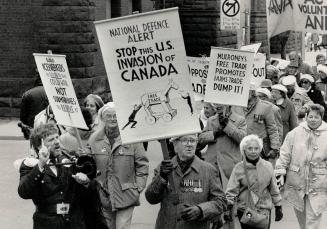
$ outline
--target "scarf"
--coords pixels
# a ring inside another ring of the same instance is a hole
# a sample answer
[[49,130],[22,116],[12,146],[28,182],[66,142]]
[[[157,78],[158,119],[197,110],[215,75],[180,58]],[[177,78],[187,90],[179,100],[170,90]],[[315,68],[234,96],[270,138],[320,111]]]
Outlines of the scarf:
[[177,160],[178,164],[180,167],[183,174],[186,172],[193,162],[194,160],[194,156],[191,158],[185,161],[180,160],[179,156],[177,154]]

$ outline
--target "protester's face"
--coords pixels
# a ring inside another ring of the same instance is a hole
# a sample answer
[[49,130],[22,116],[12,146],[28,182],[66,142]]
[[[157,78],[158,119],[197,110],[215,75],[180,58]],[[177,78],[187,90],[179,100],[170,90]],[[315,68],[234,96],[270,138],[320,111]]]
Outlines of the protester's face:
[[196,135],[185,135],[178,139],[174,142],[174,148],[179,157],[182,161],[185,161],[194,157],[197,143],[197,139],[198,140]]
[[270,99],[267,97],[268,96],[262,93],[257,93],[257,97],[262,100],[268,101]]
[[317,65],[321,64],[325,64],[326,60],[326,58],[325,57],[321,57],[316,60]]
[[271,94],[272,94],[272,98],[275,100],[277,100],[283,98],[282,93],[282,92],[278,90],[272,89]]
[[254,160],[258,158],[260,154],[260,147],[257,141],[253,140],[251,142],[250,140],[246,146],[245,145],[244,152],[247,158],[251,159],[249,160]]
[[105,123],[105,127],[108,128],[116,128],[118,126],[117,119],[115,111],[111,110],[109,110],[103,113],[102,117]]
[[56,133],[48,136],[43,139],[44,144],[47,148],[49,151],[51,156],[55,157],[59,155],[61,153],[61,149],[59,141],[59,135],[60,134]]
[[286,86],[288,93],[291,93],[289,94],[294,93],[295,89],[295,85],[286,85]]
[[291,65],[294,66],[298,66],[299,64],[299,57],[295,54],[290,54],[289,58],[290,62]]
[[206,103],[205,101],[204,106],[204,115],[208,118],[214,115],[215,115],[216,111],[210,103]]
[[310,111],[307,116],[306,120],[308,125],[311,129],[316,129],[320,126],[322,122],[322,118],[318,112],[316,111]]
[[303,79],[302,81],[301,79],[300,86],[306,90],[308,90],[310,88],[311,84],[311,82],[305,79]]
[[88,109],[92,116],[96,114],[97,112],[96,104],[94,100],[92,99],[88,99],[86,103],[86,108]]

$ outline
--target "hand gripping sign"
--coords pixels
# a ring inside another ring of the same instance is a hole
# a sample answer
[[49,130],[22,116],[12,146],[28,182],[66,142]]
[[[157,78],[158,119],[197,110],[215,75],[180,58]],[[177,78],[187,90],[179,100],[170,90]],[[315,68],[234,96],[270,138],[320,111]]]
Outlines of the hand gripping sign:
[[163,10],[138,14],[96,22],[95,25],[110,86],[116,107],[117,119],[123,144],[166,138],[181,135],[195,133],[200,131],[199,122],[193,108],[194,104],[192,88],[187,66],[186,55],[177,7]]
[[45,54],[41,54],[33,53],[39,73],[45,90],[50,104],[58,124],[68,126],[84,129],[88,129],[84,120],[74,89],[70,76],[68,68],[66,61],[65,55]]

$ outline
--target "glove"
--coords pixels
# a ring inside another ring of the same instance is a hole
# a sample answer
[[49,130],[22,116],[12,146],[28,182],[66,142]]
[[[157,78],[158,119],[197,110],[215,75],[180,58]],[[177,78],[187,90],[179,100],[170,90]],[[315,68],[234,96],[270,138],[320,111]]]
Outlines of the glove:
[[228,222],[232,222],[233,220],[233,205],[230,205],[230,203],[227,207],[227,212],[224,213],[224,220]]
[[282,220],[283,217],[282,206],[275,206],[275,221],[277,222],[281,220]]
[[200,208],[201,207],[195,206],[189,206],[191,207],[187,207],[182,210],[181,215],[182,219],[186,221],[190,221],[195,220],[201,217],[202,211]]
[[164,160],[161,162],[160,169],[160,176],[167,181],[168,179],[168,175],[173,169],[173,165],[171,160]]
[[268,154],[268,158],[274,159],[278,157],[278,150],[274,149],[271,149]]

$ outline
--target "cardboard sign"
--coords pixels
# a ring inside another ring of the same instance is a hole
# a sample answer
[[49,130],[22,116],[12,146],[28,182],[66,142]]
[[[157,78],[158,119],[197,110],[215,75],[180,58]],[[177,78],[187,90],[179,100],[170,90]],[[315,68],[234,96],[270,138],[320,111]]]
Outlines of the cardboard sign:
[[252,71],[254,60],[254,53],[252,52],[234,49],[230,49],[211,47],[210,60],[207,84],[206,88],[205,101],[215,103],[240,106],[247,106],[251,78],[252,76]]
[[66,61],[65,55],[41,54],[33,53],[39,73],[45,90],[50,104],[56,119],[57,123],[61,125],[74,127],[84,129],[88,129],[85,123],[74,89],[70,76],[68,68]]
[[221,0],[220,15],[220,26],[221,30],[237,30],[241,28],[241,7],[240,0]]
[[240,50],[250,51],[256,53],[257,53],[261,45],[261,43],[256,43],[255,44],[245,45],[247,46],[242,46],[241,45]]
[[266,75],[266,55],[262,53],[256,53],[254,57],[254,64],[252,73],[252,77],[251,82],[258,86],[261,84],[262,80],[264,80]]
[[123,144],[159,139],[200,132],[199,122],[194,110],[194,102],[192,88],[187,66],[185,49],[177,7],[163,10],[133,15],[96,22],[95,25],[112,94],[115,104],[119,128]]
[[187,57],[188,68],[192,83],[194,95],[196,101],[199,101],[204,99],[206,84],[207,77],[209,65],[209,59],[205,57]]

